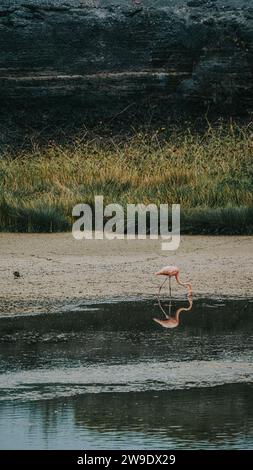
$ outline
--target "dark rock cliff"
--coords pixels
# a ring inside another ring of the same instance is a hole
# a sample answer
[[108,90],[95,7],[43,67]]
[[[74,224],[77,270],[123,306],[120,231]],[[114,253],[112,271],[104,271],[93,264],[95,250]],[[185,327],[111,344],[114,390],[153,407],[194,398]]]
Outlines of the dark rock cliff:
[[161,117],[184,112],[195,113],[211,110],[218,115],[225,114],[238,116],[252,111],[253,105],[253,1],[247,0],[41,0],[2,0],[0,6],[0,74],[1,126],[6,127],[15,114],[17,127],[27,119],[42,127],[47,124],[50,115],[54,122],[61,121],[63,115],[66,122],[75,119],[75,114],[81,113],[84,120],[113,119],[119,115],[128,114],[144,121],[152,114]]

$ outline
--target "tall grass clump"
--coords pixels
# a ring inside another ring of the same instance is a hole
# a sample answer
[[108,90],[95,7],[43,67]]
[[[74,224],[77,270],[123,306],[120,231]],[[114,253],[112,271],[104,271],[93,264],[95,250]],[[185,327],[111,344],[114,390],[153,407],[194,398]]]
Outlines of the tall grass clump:
[[73,221],[71,216],[73,205],[82,202],[94,205],[94,195],[103,195],[105,204],[116,202],[126,207],[127,203],[181,204],[182,216],[182,229],[184,233],[205,233],[244,234],[253,233],[252,221],[253,209],[253,127],[249,125],[240,127],[232,123],[209,128],[199,133],[188,129],[159,129],[155,131],[136,132],[131,138],[114,139],[95,136],[91,139],[80,135],[71,144],[59,145],[52,142],[46,146],[33,146],[31,150],[5,153],[0,159],[0,231],[44,232],[69,231]]

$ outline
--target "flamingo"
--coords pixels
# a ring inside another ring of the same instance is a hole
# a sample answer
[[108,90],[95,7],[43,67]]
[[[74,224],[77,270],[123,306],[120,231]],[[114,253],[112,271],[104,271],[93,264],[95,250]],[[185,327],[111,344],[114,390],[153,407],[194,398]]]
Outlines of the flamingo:
[[174,277],[179,285],[183,286],[187,286],[188,290],[188,296],[192,296],[192,287],[190,283],[186,282],[181,282],[179,278],[179,268],[175,266],[165,266],[159,271],[154,274],[159,275],[166,276],[164,280],[159,288],[158,295],[158,300],[160,304],[160,293],[163,286],[169,277],[169,282],[170,298],[171,296],[171,278]]
[[[153,320],[165,328],[176,328],[179,324],[179,319],[181,312],[186,311],[190,311],[192,308],[193,303],[192,298],[191,296],[188,296],[188,307],[179,307],[173,317],[167,314],[163,308],[160,303],[160,307],[164,314],[166,318],[166,320],[162,320],[155,318],[153,318]],[[170,306],[171,308],[171,303]]]

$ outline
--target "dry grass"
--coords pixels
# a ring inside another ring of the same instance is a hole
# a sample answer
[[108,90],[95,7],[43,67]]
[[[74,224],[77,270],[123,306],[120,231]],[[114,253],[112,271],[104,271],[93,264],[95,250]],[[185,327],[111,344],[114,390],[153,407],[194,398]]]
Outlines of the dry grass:
[[72,224],[71,209],[77,203],[82,202],[94,205],[94,195],[103,195],[105,204],[116,202],[124,206],[128,203],[156,203],[181,203],[183,228],[185,232],[196,233],[252,233],[253,195],[253,129],[251,125],[240,127],[234,124],[213,128],[209,126],[205,132],[197,133],[188,130],[169,130],[163,129],[150,133],[136,133],[133,137],[119,141],[97,138],[89,140],[84,136],[80,136],[71,144],[62,146],[51,143],[46,147],[41,148],[35,145],[32,150],[15,154],[11,152],[2,156],[0,160],[0,229],[8,231],[56,231],[69,230]]

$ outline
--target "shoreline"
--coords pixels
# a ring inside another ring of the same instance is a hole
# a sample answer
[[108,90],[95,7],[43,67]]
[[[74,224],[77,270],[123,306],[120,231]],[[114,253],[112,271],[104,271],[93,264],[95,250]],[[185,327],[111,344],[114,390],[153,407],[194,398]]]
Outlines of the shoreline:
[[[121,305],[125,303],[129,304],[150,302],[151,306],[156,304],[156,300],[155,296],[150,297],[141,297],[131,298],[125,297],[103,298],[86,300],[86,299],[80,302],[80,299],[73,299],[68,303],[58,299],[55,299],[53,305],[40,300],[36,303],[36,307],[32,306],[30,302],[21,306],[8,301],[4,303],[0,297],[0,319],[32,317],[54,314],[60,314],[69,313],[74,314],[79,312],[84,313],[93,310],[100,310],[100,306],[104,307],[110,305],[119,304]],[[253,297],[235,296],[236,297],[224,296],[216,297],[218,296],[201,296],[195,295],[193,298],[193,303],[201,301],[206,306],[205,302],[210,302],[209,308],[211,309],[220,305],[214,302],[219,302],[223,307],[225,302],[229,301],[232,302],[248,302],[253,303]],[[172,305],[177,305],[177,302],[181,302],[186,303],[188,299],[180,297],[174,297],[172,300]],[[6,311],[3,311],[3,307],[5,307]]]
[[[71,233],[47,234],[26,234],[0,233],[0,240],[0,315],[23,313],[47,313],[73,306],[102,302],[153,299],[156,294],[161,280],[153,274],[164,265],[175,264],[179,266],[182,280],[192,282],[194,296],[198,298],[222,299],[227,298],[252,298],[252,281],[253,275],[252,248],[253,236],[182,236],[179,249],[175,252],[161,251],[161,240],[113,240],[97,240],[75,241]],[[183,288],[172,282],[174,297],[182,298],[187,294]],[[13,271],[20,272],[20,278],[14,279]]]

